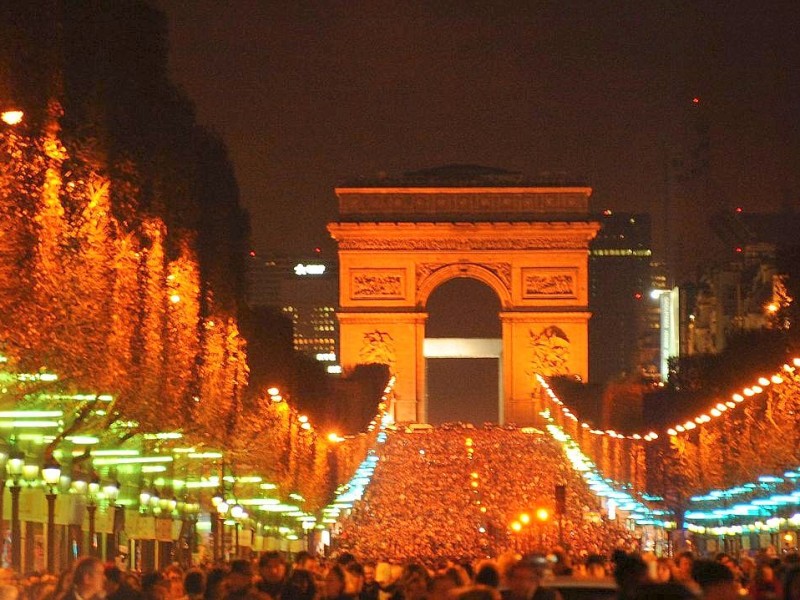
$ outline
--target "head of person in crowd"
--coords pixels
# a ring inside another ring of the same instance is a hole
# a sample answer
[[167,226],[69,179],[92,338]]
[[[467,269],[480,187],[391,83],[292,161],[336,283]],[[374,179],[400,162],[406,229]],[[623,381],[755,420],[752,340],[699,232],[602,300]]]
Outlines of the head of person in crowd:
[[141,579],[141,591],[145,600],[169,600],[168,596],[169,584],[161,572],[155,571],[143,575]]
[[506,597],[512,600],[527,600],[533,596],[540,584],[542,576],[542,566],[531,560],[521,560],[510,565],[506,574],[507,587],[507,592]]
[[376,562],[366,562],[363,564],[364,576],[364,585],[370,585],[376,583]]
[[461,565],[453,565],[446,568],[443,572],[444,575],[450,577],[454,582],[457,587],[462,587],[467,585],[472,581],[467,571],[465,571]]
[[597,554],[592,554],[586,557],[586,575],[591,578],[603,578],[607,576],[606,569],[606,559],[603,555]]
[[312,571],[305,569],[297,568],[292,571],[287,580],[284,592],[282,596],[282,600],[314,600],[317,591],[315,579]]
[[679,553],[675,558],[675,570],[674,575],[676,580],[680,582],[688,581],[692,579],[692,569],[694,561],[694,554],[690,551],[687,550]]
[[192,569],[185,574],[183,585],[186,596],[191,600],[198,600],[204,597],[206,586],[206,579],[203,571],[196,569]]
[[453,591],[459,588],[458,587],[453,579],[453,578],[443,573],[438,573],[429,579],[428,587],[427,600],[452,600]]
[[670,558],[662,556],[656,559],[654,567],[653,578],[656,583],[667,583],[673,581],[674,564]]
[[307,551],[301,551],[296,554],[294,561],[293,570],[300,569],[315,572],[318,565],[316,557]]
[[339,554],[336,558],[336,564],[340,565],[345,566],[352,562],[356,562],[355,556],[351,553],[346,551]]
[[325,576],[324,585],[322,592],[322,598],[329,599],[335,599],[344,596],[345,592],[346,578],[344,570],[341,565],[335,564],[329,568]]
[[270,551],[262,554],[259,560],[259,574],[262,582],[273,584],[281,583],[285,580],[287,571],[287,565],[283,556],[278,551]]
[[248,560],[242,559],[236,559],[230,562],[230,569],[228,575],[225,580],[225,597],[242,597],[253,587],[253,571],[252,566]]
[[103,597],[105,594],[105,570],[103,564],[98,558],[86,556],[78,560],[73,569],[73,575],[72,579],[75,592],[84,600],[89,600],[96,597]]
[[697,600],[697,596],[685,586],[681,584],[672,582],[667,583],[647,582],[640,585],[631,592],[630,598],[633,600]]
[[421,564],[409,563],[404,567],[403,572],[398,583],[405,600],[423,600],[426,596],[430,577],[427,570]]
[[131,587],[127,580],[126,575],[116,564],[110,564],[105,566],[106,585],[105,583],[106,597],[110,600],[138,600],[141,596],[140,591]]
[[613,557],[614,567],[614,578],[620,590],[619,598],[632,598],[637,588],[648,582],[648,566],[640,556],[633,554],[627,554],[623,552],[615,552]]
[[223,583],[227,574],[226,569],[219,567],[211,568],[206,575],[205,590],[204,596],[205,600],[221,600],[223,593]]
[[475,584],[497,589],[500,585],[500,574],[498,569],[494,563],[490,562],[485,562],[480,564],[474,578]]
[[184,577],[184,573],[182,568],[176,564],[171,564],[163,569],[163,574],[167,584],[168,598],[171,600],[177,600],[184,595],[183,581]]
[[712,560],[694,560],[691,576],[693,581],[697,583],[702,591],[702,597],[706,600],[735,600],[741,597],[740,586],[736,583],[733,572],[727,566]]

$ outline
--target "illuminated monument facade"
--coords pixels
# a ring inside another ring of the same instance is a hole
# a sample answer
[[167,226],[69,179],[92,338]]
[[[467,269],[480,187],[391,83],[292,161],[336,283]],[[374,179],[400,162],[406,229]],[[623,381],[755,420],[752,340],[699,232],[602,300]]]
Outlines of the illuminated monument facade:
[[[409,174],[398,180],[385,179],[336,188],[340,220],[327,226],[337,243],[340,263],[339,289],[340,359],[345,371],[360,363],[385,363],[397,377],[395,419],[400,422],[423,422],[427,421],[426,357],[495,356],[500,359],[499,421],[523,425],[534,421],[531,395],[536,385],[535,375],[571,374],[588,377],[588,245],[600,226],[589,219],[589,187],[525,182],[518,174],[480,167],[454,166]],[[489,286],[499,298],[502,340],[484,340],[452,355],[425,338],[426,304],[433,290],[450,279],[471,277]]]

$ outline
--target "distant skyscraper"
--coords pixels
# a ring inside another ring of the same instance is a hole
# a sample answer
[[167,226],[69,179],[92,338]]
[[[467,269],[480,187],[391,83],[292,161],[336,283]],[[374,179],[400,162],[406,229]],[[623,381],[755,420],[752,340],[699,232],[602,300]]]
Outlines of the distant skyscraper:
[[652,253],[650,216],[645,214],[614,213],[605,211],[594,218],[601,223],[601,229],[590,245],[589,274],[589,307],[592,313],[589,329],[589,365],[591,381],[602,383],[625,374],[636,373],[649,376],[657,372],[659,339],[658,302],[652,299],[649,293],[653,285],[651,270]]
[[332,366],[337,363],[338,325],[335,313],[338,302],[338,268],[334,260],[323,260],[318,256],[265,256],[251,255],[248,262],[248,292],[247,297],[249,305],[271,307],[279,310],[292,321],[294,349]]

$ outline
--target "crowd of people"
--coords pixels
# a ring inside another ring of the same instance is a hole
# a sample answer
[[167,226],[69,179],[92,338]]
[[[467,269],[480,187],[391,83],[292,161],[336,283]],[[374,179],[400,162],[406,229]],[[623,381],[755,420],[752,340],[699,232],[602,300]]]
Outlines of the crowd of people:
[[[505,550],[528,551],[560,545],[579,555],[607,553],[616,548],[632,549],[636,544],[629,532],[617,522],[606,519],[597,500],[556,443],[541,432],[494,426],[480,428],[449,426],[416,433],[393,432],[387,440],[366,495],[344,522],[338,541],[340,546],[361,558],[372,560],[400,560],[411,556],[424,561],[445,557],[452,559],[473,559],[497,555]],[[554,495],[557,484],[566,489],[566,510],[557,515]]]
[[[673,600],[737,600],[744,597],[754,600],[800,600],[800,555],[787,553],[780,559],[765,552],[752,558],[720,554],[711,559],[698,559],[690,552],[681,552],[674,559],[616,551],[609,555],[592,555],[573,563],[565,554],[531,555],[504,554],[496,558],[457,562],[440,558],[426,566],[418,561],[381,563],[359,562],[353,554],[344,551],[328,558],[318,558],[303,550],[291,562],[281,553],[273,551],[223,564],[209,564],[185,570],[175,564],[144,574],[126,571],[93,557],[84,557],[59,577],[14,579],[9,571],[0,572],[0,600],[560,600],[562,592],[570,600],[570,590],[583,590],[578,597],[584,600],[616,598],[620,600],[668,599]],[[571,586],[564,581],[588,584]]]

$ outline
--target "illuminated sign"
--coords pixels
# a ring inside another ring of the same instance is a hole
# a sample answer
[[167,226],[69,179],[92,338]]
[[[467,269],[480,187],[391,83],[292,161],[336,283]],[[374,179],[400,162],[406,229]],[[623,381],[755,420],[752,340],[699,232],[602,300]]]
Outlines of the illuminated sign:
[[321,264],[304,264],[300,263],[295,266],[294,269],[295,274],[299,276],[314,275],[320,275],[324,274],[326,269],[325,265]]

